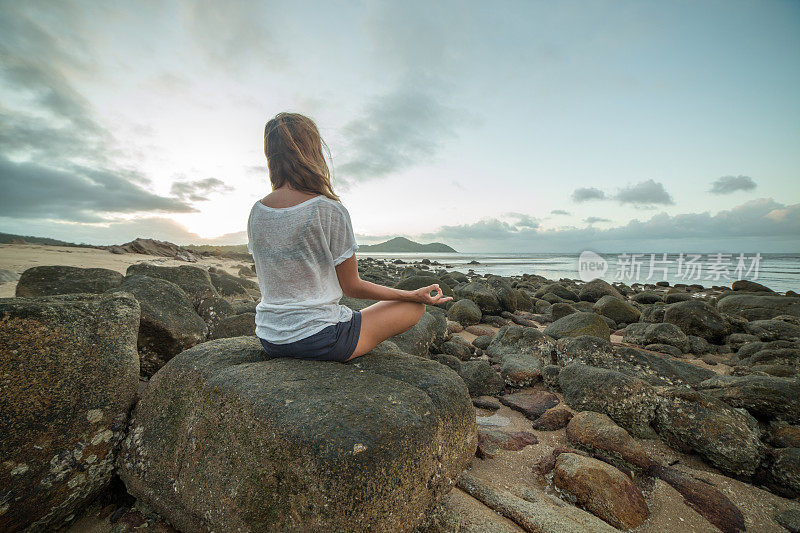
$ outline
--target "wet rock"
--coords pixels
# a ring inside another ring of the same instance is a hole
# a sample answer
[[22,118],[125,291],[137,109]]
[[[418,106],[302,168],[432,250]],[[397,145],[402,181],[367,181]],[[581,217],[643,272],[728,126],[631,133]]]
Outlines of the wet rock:
[[453,336],[451,339],[442,343],[439,348],[441,352],[449,355],[453,355],[463,361],[468,361],[473,355],[475,348],[473,345],[459,336]]
[[733,291],[760,292],[773,293],[773,291],[767,287],[763,285],[753,281],[747,280],[738,280],[733,282],[732,287]]
[[692,295],[688,293],[675,291],[677,292],[670,292],[665,295],[664,300],[667,304],[671,304],[688,301],[692,300]]
[[785,321],[772,319],[770,320],[759,320],[750,322],[748,326],[748,332],[765,342],[782,340],[793,341],[800,339],[800,325]]
[[550,311],[553,321],[565,317],[578,311],[571,305],[566,303],[558,302],[550,305]]
[[598,368],[578,363],[573,363],[564,367],[559,374],[559,384],[563,392],[565,402],[575,410],[590,410],[607,414],[618,424],[638,437],[653,438],[655,433],[649,425],[654,416],[657,400],[653,387],[644,381],[615,371]]
[[795,447],[800,448],[800,426],[787,424],[783,422],[772,422],[769,426],[769,431],[767,441],[773,446],[778,448],[789,447]]
[[489,410],[497,410],[502,407],[502,403],[496,398],[492,396],[480,396],[472,398],[473,405],[476,407]]
[[472,341],[472,345],[481,350],[486,350],[491,343],[494,336],[494,335],[482,335],[478,336]]
[[664,344],[650,344],[644,347],[646,350],[659,353],[668,355],[674,357],[679,357],[683,356],[683,352],[680,349],[670,345]]
[[581,411],[571,418],[566,429],[566,437],[572,444],[593,453],[602,453],[612,459],[618,467],[632,467],[639,471],[646,472],[656,463],[650,458],[644,448],[635,441],[628,432],[619,426],[609,417],[605,414],[593,411]]
[[503,381],[501,377],[491,366],[487,361],[481,360],[475,360],[462,363],[458,373],[467,385],[470,396],[482,396],[499,394],[503,388]]
[[642,314],[640,318],[639,322],[646,323],[658,323],[663,322],[664,315],[666,310],[666,305],[657,305],[653,305],[647,306],[642,310]]
[[788,447],[774,450],[772,453],[773,457],[772,461],[770,465],[769,474],[772,481],[782,487],[785,495],[794,498],[800,496],[800,447]]
[[90,293],[98,294],[118,286],[123,282],[124,276],[120,273],[109,269],[99,268],[83,268],[68,266],[39,266],[25,270],[20,277],[15,290],[15,296],[29,298],[65,294]]
[[534,429],[548,431],[554,431],[565,427],[572,418],[574,414],[571,410],[562,405],[557,405],[547,410],[540,416],[534,420],[532,426]]
[[636,307],[626,301],[614,297],[614,296],[607,295],[600,298],[594,305],[594,311],[610,319],[617,323],[626,323],[628,324],[638,322],[642,312]]
[[126,272],[126,276],[142,275],[165,280],[173,283],[184,291],[193,305],[197,307],[203,299],[221,296],[212,283],[209,273],[205,269],[196,266],[184,265],[173,267],[158,266],[146,263],[140,263],[129,266]]
[[482,313],[495,314],[499,313],[502,309],[497,295],[494,289],[485,281],[473,281],[455,288],[454,293],[458,299],[468,299],[473,301],[478,306]]
[[712,351],[712,347],[704,338],[692,335],[688,335],[687,337],[689,341],[689,349],[690,353],[694,354],[699,355],[705,354]]
[[745,411],[732,408],[722,401],[685,387],[674,387],[658,391],[660,400],[657,406],[653,426],[659,435],[669,444],[679,450],[696,452],[714,466],[727,473],[736,476],[751,476],[758,466],[764,453],[764,447],[760,440],[760,432],[756,420]]
[[555,350],[556,362],[559,366],[564,366],[574,361],[583,362],[594,361],[601,358],[614,358],[614,353],[612,345],[609,340],[590,335],[583,335],[575,337],[563,337],[557,341]]
[[474,324],[479,324],[481,320],[481,311],[477,304],[468,298],[463,298],[452,305],[450,307],[447,311],[447,315],[452,320],[454,320],[463,326],[470,326]]
[[610,329],[607,323],[599,316],[595,313],[585,312],[577,312],[557,320],[551,324],[544,330],[544,334],[557,339],[564,337],[575,337],[583,335],[589,335],[608,340],[610,339]]
[[724,532],[737,532],[745,530],[744,517],[737,507],[723,494],[707,482],[693,478],[673,468],[660,464],[649,457],[645,451],[623,428],[619,427],[608,417],[599,413],[586,411],[576,414],[567,426],[566,433],[568,440],[576,445],[595,453],[599,452],[620,466],[629,465],[644,473],[661,479],[678,491],[683,496],[685,503]]
[[27,528],[31,531],[57,530],[109,485],[112,476],[118,445],[124,435],[128,413],[136,394],[139,372],[139,360],[136,349],[137,330],[139,325],[139,305],[131,294],[94,295],[78,294],[39,298],[0,298],[0,374],[2,381],[0,400],[0,426],[4,435],[0,440],[0,510],[0,531],[15,531]]
[[543,382],[547,387],[550,390],[560,391],[560,387],[558,383],[558,376],[560,372],[561,367],[554,365],[545,365],[541,371],[541,377]]
[[564,300],[577,301],[579,300],[578,295],[572,290],[559,283],[550,283],[540,288],[533,296],[537,298],[541,298],[547,294],[553,294]]
[[431,354],[430,358],[452,369],[458,373],[461,369],[462,364],[461,360],[454,356],[446,354]]
[[598,351],[582,355],[577,361],[596,367],[611,370],[646,381],[652,385],[694,385],[717,375],[713,371],[651,351],[627,346],[618,346],[613,349],[612,356],[606,351]]
[[482,459],[492,459],[499,449],[511,451],[518,451],[529,445],[537,444],[538,440],[535,434],[523,431],[517,432],[509,432],[497,429],[488,429],[479,426],[477,431],[478,441],[478,447],[475,454]]
[[675,325],[686,335],[691,335],[703,338],[710,342],[718,344],[724,341],[725,336],[729,334],[729,324],[715,308],[704,302],[697,300],[691,300],[670,305],[666,308],[663,321]]
[[721,400],[734,407],[746,408],[755,418],[763,421],[780,420],[793,424],[800,424],[800,379],[754,375],[745,376],[716,376],[697,384],[696,389]]
[[577,504],[615,527],[622,529],[635,528],[645,521],[649,515],[649,510],[642,494],[629,477],[614,467],[600,460],[571,453],[562,453],[556,458],[553,479],[555,485],[572,496]]
[[372,529],[413,530],[450,489],[476,451],[475,413],[465,385],[455,372],[433,361],[398,353],[395,346],[371,352],[347,364],[286,358],[266,360],[255,336],[206,342],[178,355],[156,374],[136,407],[118,464],[121,476],[131,494],[151,506],[181,530],[367,530]]
[[511,394],[507,394],[498,398],[502,403],[512,409],[522,413],[527,417],[533,420],[538,418],[546,411],[559,403],[558,396],[551,392],[543,390],[527,389],[522,390]]
[[489,285],[494,291],[496,295],[502,311],[513,313],[518,309],[518,291],[512,288],[512,287],[508,280],[500,276],[494,275],[490,275],[485,279]]
[[152,352],[165,361],[184,350],[206,340],[208,329],[207,325],[197,313],[183,290],[175,284],[160,278],[152,278],[142,275],[132,275],[125,278],[121,286],[109,292],[128,292],[135,296],[141,307],[140,325],[138,335],[138,349]]
[[554,346],[554,341],[543,334],[536,328],[513,325],[507,325],[500,328],[486,350],[489,360],[500,364],[500,371],[505,383],[514,386],[524,386],[539,380],[542,362],[551,360]]
[[545,533],[584,533],[590,531],[594,533],[611,533],[619,531],[591,514],[576,507],[568,505],[559,499],[542,491],[535,491],[524,499],[508,491],[493,486],[469,472],[465,472],[458,481],[457,486],[490,508],[512,520],[524,530]]
[[496,333],[490,328],[485,326],[477,325],[472,325],[465,328],[465,331],[474,335],[479,336],[486,336],[493,337]]
[[757,320],[767,320],[782,315],[800,316],[800,297],[778,296],[766,296],[750,294],[732,294],[719,300],[716,307],[723,312],[741,316],[750,321]]
[[784,509],[774,516],[775,521],[785,528],[791,533],[800,533],[800,509]]
[[442,312],[437,312],[431,311],[429,306],[429,310],[424,313],[418,323],[408,330],[404,332],[394,336],[389,339],[405,352],[414,355],[425,357],[428,355],[431,347],[442,343],[447,334],[446,315]]
[[579,299],[583,301],[596,302],[604,296],[609,295],[624,301],[624,298],[618,290],[606,282],[600,279],[596,279],[584,284],[581,288],[579,294]]
[[654,304],[658,302],[663,302],[663,296],[661,293],[650,291],[644,291],[636,294],[631,297],[632,301],[642,304]]

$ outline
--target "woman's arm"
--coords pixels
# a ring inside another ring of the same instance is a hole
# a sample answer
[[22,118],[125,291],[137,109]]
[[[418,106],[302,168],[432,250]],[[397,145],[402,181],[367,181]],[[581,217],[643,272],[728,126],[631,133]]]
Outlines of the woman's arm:
[[[335,267],[338,279],[344,295],[353,298],[371,300],[393,300],[426,303],[433,305],[451,300],[452,297],[442,298],[442,293],[437,285],[423,288],[412,291],[387,287],[364,280],[359,277],[356,258],[355,254]],[[429,296],[432,290],[438,291],[436,296]]]

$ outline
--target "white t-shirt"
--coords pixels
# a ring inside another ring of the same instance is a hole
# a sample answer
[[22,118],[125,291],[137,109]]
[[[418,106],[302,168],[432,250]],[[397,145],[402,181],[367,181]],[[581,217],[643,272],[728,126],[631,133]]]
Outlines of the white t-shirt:
[[248,222],[248,250],[254,257],[257,276],[262,298],[256,309],[255,332],[258,337],[276,344],[290,343],[307,337],[332,324],[352,319],[352,309],[338,303],[343,294],[334,267],[353,255],[358,248],[353,231],[349,213],[343,204],[320,194],[296,205],[284,208],[271,208],[258,201],[252,207]]

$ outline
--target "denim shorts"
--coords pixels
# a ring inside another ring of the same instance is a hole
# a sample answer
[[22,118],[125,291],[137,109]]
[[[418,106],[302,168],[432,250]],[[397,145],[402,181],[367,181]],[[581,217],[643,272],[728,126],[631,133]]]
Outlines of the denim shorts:
[[361,326],[361,312],[353,310],[351,319],[327,326],[320,331],[308,337],[297,341],[284,344],[275,344],[260,338],[262,346],[269,356],[274,358],[283,357],[290,357],[302,359],[345,362],[354,352],[359,339]]

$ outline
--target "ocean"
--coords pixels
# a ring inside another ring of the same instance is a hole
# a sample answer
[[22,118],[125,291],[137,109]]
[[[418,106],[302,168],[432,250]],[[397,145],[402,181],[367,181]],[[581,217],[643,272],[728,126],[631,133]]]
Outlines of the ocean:
[[[407,262],[417,261],[424,258],[441,263],[448,270],[456,270],[467,273],[470,268],[480,275],[488,273],[506,276],[520,275],[525,273],[540,275],[553,280],[562,278],[583,279],[578,267],[581,262],[585,280],[598,277],[610,282],[621,281],[629,285],[636,283],[653,283],[664,280],[673,285],[677,283],[698,284],[708,288],[715,285],[728,286],[737,279],[745,279],[758,282],[778,292],[793,290],[800,293],[800,254],[739,254],[697,253],[687,254],[637,253],[600,253],[590,265],[581,254],[516,253],[413,253],[359,252],[357,256],[403,260]],[[605,263],[607,268],[603,269],[599,264]],[[475,260],[480,264],[468,264]]]

